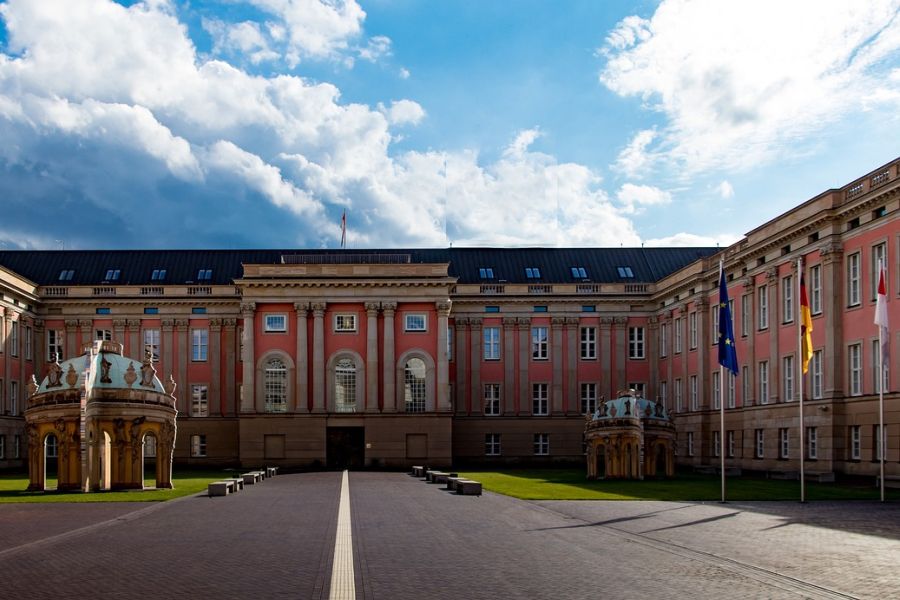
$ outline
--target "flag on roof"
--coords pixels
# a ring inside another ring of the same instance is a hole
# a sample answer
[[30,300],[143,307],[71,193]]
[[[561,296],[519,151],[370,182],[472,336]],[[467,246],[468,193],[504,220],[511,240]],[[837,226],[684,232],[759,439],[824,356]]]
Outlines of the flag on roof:
[[734,341],[733,327],[730,307],[724,269],[724,265],[720,263],[719,304],[718,358],[718,363],[730,371],[736,376],[739,371],[738,361]]

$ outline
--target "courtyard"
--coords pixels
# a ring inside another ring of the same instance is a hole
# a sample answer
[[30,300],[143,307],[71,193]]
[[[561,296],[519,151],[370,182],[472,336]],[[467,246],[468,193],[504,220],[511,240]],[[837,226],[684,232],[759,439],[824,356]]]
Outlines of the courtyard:
[[900,506],[867,501],[776,502],[528,501],[489,492],[480,497],[460,497],[401,473],[351,472],[346,478],[353,560],[334,569],[343,476],[338,472],[281,475],[227,497],[209,498],[200,493],[158,503],[14,503],[0,505],[0,557],[6,573],[7,597],[47,598],[59,596],[109,598],[168,597],[221,598],[329,598],[336,570],[352,571],[356,598],[702,598],[888,598],[897,594],[896,564],[900,561]]

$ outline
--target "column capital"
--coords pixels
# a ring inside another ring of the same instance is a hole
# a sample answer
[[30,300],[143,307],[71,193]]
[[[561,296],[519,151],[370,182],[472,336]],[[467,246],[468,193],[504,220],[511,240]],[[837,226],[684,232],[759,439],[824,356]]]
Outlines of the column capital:
[[124,328],[126,324],[126,320],[122,319],[114,319],[113,321],[113,325],[114,329],[120,329]]
[[235,318],[226,318],[222,319],[223,326],[226,328],[232,328],[236,327],[237,321]]
[[297,315],[298,316],[306,317],[308,313],[309,309],[309,303],[294,303],[294,308]]
[[93,325],[93,321],[88,319],[78,320],[78,325],[82,328],[91,328]]
[[660,323],[660,319],[656,316],[650,316],[648,319],[648,327],[651,329],[658,329]]
[[609,329],[611,326],[613,322],[613,318],[611,317],[606,317],[606,316],[600,318],[600,322],[601,328],[604,328]]
[[509,329],[513,327],[517,324],[517,319],[514,317],[502,317],[502,323],[505,329]]
[[754,278],[751,276],[746,276],[740,280],[740,284],[743,286],[745,294],[749,289],[750,291],[755,285]]
[[561,317],[551,317],[551,328],[555,330],[564,328],[565,323],[565,318]]
[[469,321],[470,328],[473,330],[481,330],[482,328],[482,319],[480,318],[471,318]]
[[366,311],[368,317],[377,317],[378,313],[380,309],[380,304],[376,302],[367,302],[363,304]]
[[[175,328],[179,331],[186,331],[189,326],[189,319],[175,319],[174,324]],[[167,322],[165,319],[162,323],[162,327],[167,327]],[[168,327],[171,327],[171,321],[168,321],[169,324]]]
[[624,316],[618,316],[614,318],[614,323],[619,326],[622,326],[627,324],[628,320],[628,318]]
[[381,304],[381,308],[383,312],[385,317],[393,317],[395,312],[397,308],[397,302],[385,302]]
[[132,328],[139,328],[142,322],[138,319],[127,319],[126,322],[127,327]]
[[252,315],[256,309],[256,302],[246,302],[241,304],[241,313],[246,315],[248,313]]
[[820,247],[819,252],[822,257],[833,255],[839,255],[843,254],[843,247],[840,243],[836,242],[830,242]]
[[452,302],[450,299],[445,299],[434,302],[439,316],[449,317],[449,315],[451,310]]
[[163,330],[172,330],[175,324],[174,320],[172,319],[162,319],[161,322],[161,326]]
[[315,318],[320,318],[324,317],[325,312],[327,304],[323,302],[313,303],[310,306]]
[[209,326],[212,331],[220,331],[222,327],[222,319],[218,318],[213,318],[209,320]]
[[34,319],[33,324],[33,326],[37,329],[41,329],[44,327],[45,323],[43,319]]
[[565,317],[565,324],[566,328],[572,330],[576,329],[579,325],[580,320],[576,317]]
[[457,330],[463,330],[469,326],[469,318],[465,317],[456,317],[454,320],[454,325]]
[[770,267],[764,271],[765,280],[767,281],[772,280],[776,280],[778,275],[778,271],[776,267]]
[[531,326],[531,322],[530,318],[526,317],[520,317],[516,319],[517,330],[521,331],[525,331],[529,330]]

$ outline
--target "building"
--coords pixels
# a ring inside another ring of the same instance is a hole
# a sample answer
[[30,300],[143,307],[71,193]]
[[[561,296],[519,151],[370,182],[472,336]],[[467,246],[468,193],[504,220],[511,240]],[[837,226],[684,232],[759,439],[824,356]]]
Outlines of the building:
[[[176,462],[348,466],[492,461],[531,462],[584,461],[584,416],[622,388],[662,403],[675,422],[679,465],[715,465],[724,451],[727,466],[753,470],[797,470],[799,457],[796,263],[802,257],[813,316],[815,354],[804,381],[806,446],[811,472],[875,475],[877,408],[873,277],[878,259],[887,260],[890,321],[900,323],[900,158],[839,189],[826,191],[754,230],[729,248],[445,249],[342,251],[268,250],[154,251],[0,251],[0,285],[3,289],[1,467],[22,465],[24,381],[42,378],[50,357],[70,358],[92,339],[120,341],[127,356],[141,356],[148,348],[162,377],[179,383]],[[724,257],[742,375],[719,382],[715,343],[718,264]],[[886,384],[888,474],[900,475],[900,351],[893,352]],[[720,384],[726,387],[726,435],[720,440],[716,406]],[[896,325],[892,343],[900,348]]]

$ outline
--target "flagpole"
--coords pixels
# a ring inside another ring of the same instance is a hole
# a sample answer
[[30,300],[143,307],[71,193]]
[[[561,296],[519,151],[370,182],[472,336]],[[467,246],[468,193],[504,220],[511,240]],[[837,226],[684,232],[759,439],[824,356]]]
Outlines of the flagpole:
[[[803,326],[802,307],[797,311],[798,319],[798,351],[797,355],[799,360],[797,360],[798,376],[799,404],[799,423],[800,445],[800,499],[801,503],[805,503],[805,474],[804,470],[805,456],[804,402],[803,391],[803,366],[804,358],[802,341],[803,333]],[[797,262],[797,278],[798,284],[797,303],[802,302],[801,298],[802,266],[802,257],[798,257]]]
[[[885,461],[886,447],[884,431],[884,378],[884,348],[882,339],[884,327],[879,326],[879,362],[880,368],[878,372],[879,404],[879,419],[880,469],[880,498],[881,502],[885,502]],[[882,260],[879,260],[879,278],[883,277],[884,273],[884,264]]]
[[[720,398],[720,435],[719,446],[721,477],[721,502],[726,503],[726,487],[725,464],[725,422],[724,399],[724,389],[725,385],[724,378],[724,366],[720,364],[719,372],[720,376],[719,394]],[[720,343],[724,343],[722,340]]]

